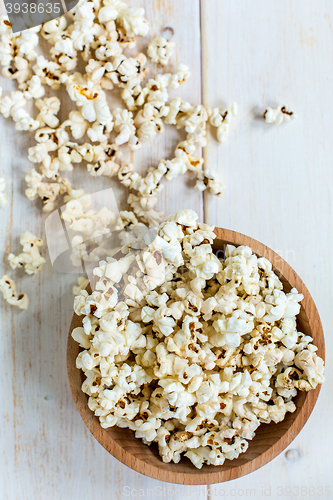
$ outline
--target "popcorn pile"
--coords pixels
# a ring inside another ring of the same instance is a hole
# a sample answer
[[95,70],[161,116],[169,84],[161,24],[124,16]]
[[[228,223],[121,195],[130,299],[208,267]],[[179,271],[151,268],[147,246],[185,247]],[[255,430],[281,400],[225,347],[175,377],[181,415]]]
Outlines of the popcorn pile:
[[147,233],[123,250],[124,255],[118,261],[109,257],[93,270],[96,281],[91,294],[81,289],[74,301],[74,310],[82,319],[83,326],[73,330],[72,336],[82,347],[75,363],[87,376],[81,388],[89,397],[88,406],[99,417],[102,428],[115,426],[128,427],[148,445],[156,441],[163,461],[179,463],[183,453],[199,469],[204,464],[222,465],[226,459],[233,459],[246,450],[259,424],[282,421],[287,413],[297,410],[293,400],[298,390],[309,391],[324,381],[324,362],[317,354],[312,339],[297,330],[296,319],[303,296],[294,289],[286,293],[270,262],[253,254],[249,247],[228,245],[223,260],[213,253],[214,227],[197,222],[197,215],[191,210],[183,210],[165,219],[155,235]]
[[[12,117],[17,130],[29,130],[34,133],[36,144],[29,148],[28,159],[37,166],[26,175],[27,186],[26,195],[30,200],[41,198],[46,212],[54,211],[56,201],[60,195],[70,196],[73,190],[70,182],[62,173],[72,171],[75,164],[84,163],[91,176],[118,177],[119,181],[130,190],[127,203],[139,221],[152,226],[161,222],[162,214],[154,209],[164,178],[168,181],[188,171],[193,171],[197,178],[195,187],[200,191],[207,190],[218,196],[222,191],[222,185],[216,181],[214,172],[203,167],[203,159],[197,156],[197,149],[206,145],[208,124],[217,129],[217,139],[222,143],[228,134],[230,121],[236,113],[236,104],[225,110],[206,108],[200,104],[194,105],[178,97],[169,98],[169,90],[179,88],[190,76],[189,67],[180,63],[174,72],[158,73],[148,78],[147,57],[143,52],[130,57],[124,51],[136,48],[137,38],[148,35],[149,28],[143,9],[133,9],[120,0],[81,0],[67,16],[72,19],[71,23],[63,16],[14,36],[6,16],[0,17],[0,62],[3,67],[2,73],[7,79],[16,80],[19,89],[0,97],[0,112],[5,118]],[[142,176],[135,172],[133,164],[121,162],[124,147],[134,151],[164,131],[165,123],[185,130],[186,138],[176,146],[173,159],[160,161],[156,168],[151,168]],[[165,67],[175,50],[175,43],[158,36],[149,43],[147,53],[153,62]],[[69,111],[66,119],[62,123],[58,117],[61,105],[60,99],[56,95],[48,96],[52,90],[56,91],[65,87],[75,109]],[[110,109],[107,98],[112,89],[120,89],[123,106]],[[42,55],[39,45],[40,37],[46,39],[50,48],[48,56]],[[80,61],[85,66],[82,74],[78,69]],[[33,102],[38,112],[33,111]]]

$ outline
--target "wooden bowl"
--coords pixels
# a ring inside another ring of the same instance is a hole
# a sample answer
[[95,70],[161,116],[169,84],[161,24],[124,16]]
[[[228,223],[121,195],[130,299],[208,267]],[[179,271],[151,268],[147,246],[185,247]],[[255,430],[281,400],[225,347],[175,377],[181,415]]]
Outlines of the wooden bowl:
[[[179,463],[163,463],[158,453],[157,443],[153,443],[149,446],[145,445],[141,440],[135,437],[133,431],[115,426],[106,430],[101,427],[98,419],[89,409],[87,405],[87,395],[81,391],[81,387],[84,377],[83,372],[76,368],[76,358],[81,349],[78,343],[71,338],[71,331],[82,324],[81,318],[74,314],[70,328],[67,350],[67,356],[68,376],[73,397],[82,418],[93,435],[106,450],[125,465],[147,476],[163,481],[181,484],[196,485],[218,483],[234,479],[245,475],[261,467],[273,459],[287,447],[301,430],[311,414],[319,394],[320,386],[307,393],[299,392],[294,399],[297,409],[294,413],[287,413],[285,419],[279,423],[261,424],[257,430],[255,438],[250,441],[247,451],[234,460],[226,460],[222,466],[204,465],[201,469],[197,469],[185,456]],[[295,271],[276,253],[261,243],[239,233],[224,229],[216,228],[217,237],[213,245],[215,254],[222,257],[226,244],[241,245],[247,245],[258,255],[268,259],[284,285],[284,291],[289,292],[293,286],[304,295],[298,320],[298,329],[307,335],[313,337],[314,343],[318,348],[317,354],[324,359],[324,338],[320,318],[314,302],[309,292]]]

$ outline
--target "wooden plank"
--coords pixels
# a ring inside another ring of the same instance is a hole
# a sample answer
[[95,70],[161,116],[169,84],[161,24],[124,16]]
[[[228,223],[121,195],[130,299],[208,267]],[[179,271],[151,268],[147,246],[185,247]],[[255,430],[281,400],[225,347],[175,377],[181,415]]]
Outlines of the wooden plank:
[[[231,125],[231,131],[227,144],[219,146],[212,139],[205,151],[205,164],[219,172],[226,184],[226,191],[220,200],[206,196],[205,207],[207,222],[247,234],[269,246],[282,255],[303,279],[318,306],[326,335],[326,348],[329,353],[333,346],[330,332],[332,321],[332,292],[330,286],[332,271],[331,251],[333,239],[330,227],[332,218],[331,188],[333,179],[332,162],[333,151],[331,118],[328,109],[332,107],[333,60],[332,37],[333,4],[327,1],[315,2],[308,0],[236,1],[202,0],[203,102],[211,106],[229,104],[233,101],[239,102],[239,115]],[[333,458],[331,440],[323,423],[329,419],[333,409],[333,401],[328,390],[333,380],[332,372],[327,370],[327,382],[323,386],[318,402],[307,424],[289,448],[299,450],[294,461],[282,454],[266,466],[250,475],[208,491],[211,499],[222,495],[251,496],[250,488],[256,489],[253,497],[281,498],[288,495],[286,488],[291,488],[291,498],[320,496],[320,487],[331,487],[325,495],[332,499],[331,463]],[[289,104],[298,114],[297,120],[281,126],[270,126],[257,116],[269,105]]]
[[[194,104],[201,103],[201,48],[200,25],[200,0],[144,0],[134,0],[130,5],[145,6],[146,15],[152,27],[151,37],[161,36],[164,28],[172,28],[174,34],[172,39],[176,44],[176,51],[165,71],[172,73],[180,62],[190,66],[191,76],[189,81],[176,90],[170,90],[170,98],[178,96]],[[194,176],[189,173],[175,180],[164,183],[164,189],[160,194],[157,209],[162,210],[168,214],[184,208],[191,208],[197,212],[201,221],[203,217],[203,207],[202,194],[193,189],[195,183]],[[134,163],[137,168],[157,167],[159,159],[172,159],[174,155],[174,150],[178,143],[185,139],[185,132],[176,130],[174,126],[166,126],[166,132],[160,135],[151,148],[149,144],[136,152]],[[153,75],[157,68],[156,64],[151,63],[149,75]]]
[[[27,312],[18,310],[0,300],[1,364],[1,380],[0,395],[2,403],[0,433],[1,450],[0,485],[1,497],[7,500],[58,499],[82,500],[99,497],[120,499],[144,494],[144,498],[170,498],[175,491],[178,498],[206,499],[206,487],[176,486],[150,479],[127,468],[106,452],[89,433],[76,409],[68,386],[66,366],[66,340],[72,314],[72,287],[75,277],[54,272],[49,262],[38,276],[29,277],[22,272],[12,272],[6,261],[8,251],[20,252],[19,235],[28,229],[37,234],[43,234],[45,217],[38,202],[32,203],[24,197],[24,177],[31,166],[27,159],[27,148],[33,144],[33,136],[15,131],[13,124],[0,118],[0,139],[1,155],[0,174],[8,180],[9,207],[0,211],[0,246],[4,249],[1,270],[15,277],[19,290],[30,294],[31,305]],[[144,6],[149,20],[157,35],[166,24],[174,29],[178,60],[189,64],[193,74],[192,82],[180,92],[190,101],[200,102],[200,27],[199,0],[166,1],[144,0],[132,0],[132,6]],[[158,207],[168,213],[189,206],[202,214],[202,196],[187,185],[188,179],[168,183]],[[136,167],[156,165],[158,159],[169,157],[180,139],[169,128],[153,148],[149,144],[135,156]],[[82,167],[78,166],[70,176],[75,187],[83,187],[90,193],[109,186],[114,187],[120,207],[125,207],[125,190],[117,187],[116,181],[89,177]],[[1,77],[1,86],[10,88],[10,83]]]

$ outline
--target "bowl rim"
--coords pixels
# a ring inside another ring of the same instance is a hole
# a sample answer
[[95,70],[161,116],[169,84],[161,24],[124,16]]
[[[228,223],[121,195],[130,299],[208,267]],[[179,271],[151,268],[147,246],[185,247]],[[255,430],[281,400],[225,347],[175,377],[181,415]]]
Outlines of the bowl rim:
[[[205,465],[204,470],[195,468],[193,464],[193,472],[177,472],[177,464],[172,464],[175,470],[167,470],[148,463],[128,452],[121,446],[108,434],[108,430],[101,427],[99,420],[89,408],[87,404],[88,396],[81,390],[82,378],[82,370],[78,369],[73,361],[81,349],[78,344],[71,336],[73,329],[82,324],[82,318],[74,314],[72,319],[67,342],[67,368],[69,383],[73,398],[80,415],[90,431],[101,445],[112,455],[125,465],[138,472],[147,476],[161,481],[186,485],[200,485],[224,482],[244,476],[258,469],[272,460],[286,448],[297,436],[307,421],[315,405],[321,388],[320,384],[314,389],[306,393],[303,404],[299,409],[298,413],[287,430],[274,444],[261,454],[247,462],[226,470],[220,470],[224,466]],[[301,304],[305,311],[310,328],[315,344],[318,348],[317,352],[325,361],[325,347],[323,329],[317,308],[309,291],[299,276],[283,258],[264,244],[250,237],[228,229],[216,227],[214,231],[216,235],[213,245],[214,251],[223,250],[227,244],[238,246],[243,245],[249,246],[256,255],[267,258],[279,273],[291,286],[296,288],[304,297]],[[145,446],[139,438],[135,438]],[[213,468],[209,472],[207,468]],[[277,425],[271,423],[267,425]],[[161,460],[161,464],[165,465]]]

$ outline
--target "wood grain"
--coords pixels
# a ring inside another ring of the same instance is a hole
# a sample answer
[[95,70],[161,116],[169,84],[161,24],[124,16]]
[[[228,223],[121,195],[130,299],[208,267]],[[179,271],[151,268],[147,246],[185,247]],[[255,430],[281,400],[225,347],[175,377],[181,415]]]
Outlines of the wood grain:
[[[76,368],[76,359],[81,349],[71,336],[73,329],[82,325],[82,318],[74,314],[69,333],[67,351],[67,366],[70,385],[75,403],[85,423],[90,431],[106,450],[127,466],[147,476],[178,484],[209,484],[227,481],[243,476],[261,467],[273,459],[286,448],[302,429],[311,414],[319,394],[320,386],[307,393],[299,392],[295,399],[297,410],[293,413],[287,413],[285,419],[277,424],[273,423],[260,426],[256,432],[256,436],[250,443],[248,450],[236,460],[227,460],[223,466],[211,466],[205,465],[199,470],[185,457],[177,464],[172,463],[164,464],[159,456],[156,442],[149,447],[135,437],[133,431],[115,426],[109,429],[103,429],[100,425],[99,420],[89,409],[87,405],[87,396],[82,392],[81,387],[85,378],[83,372]],[[256,255],[267,258],[272,264],[275,271],[284,285],[284,291],[289,292],[291,288],[295,288],[304,295],[298,320],[298,329],[307,335],[311,336],[318,347],[318,355],[325,359],[324,338],[320,318],[312,297],[302,281],[292,268],[277,254],[261,243],[245,235],[225,229],[215,228],[217,237],[213,245],[215,253],[222,258],[226,244],[250,246]]]

